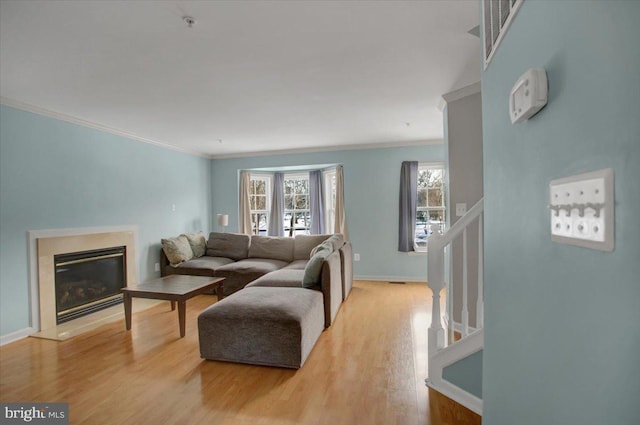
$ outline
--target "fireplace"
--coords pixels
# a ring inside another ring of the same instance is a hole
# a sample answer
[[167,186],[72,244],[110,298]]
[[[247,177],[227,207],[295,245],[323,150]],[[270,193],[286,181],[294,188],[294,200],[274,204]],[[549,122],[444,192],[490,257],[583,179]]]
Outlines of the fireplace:
[[60,324],[68,321],[106,308],[122,302],[121,288],[126,286],[126,246],[120,246],[100,249],[54,255],[55,273],[56,322]]
[[[33,230],[29,231],[30,272],[31,328],[36,332],[29,335],[57,340],[63,340],[91,329],[108,320],[122,315],[122,308],[120,304],[62,323],[58,323],[56,277],[56,263],[62,263],[54,257],[70,253],[90,252],[121,247],[125,247],[123,262],[125,277],[122,285],[129,285],[137,283],[136,250],[137,226],[112,226],[105,227]],[[68,310],[77,307],[69,305]]]

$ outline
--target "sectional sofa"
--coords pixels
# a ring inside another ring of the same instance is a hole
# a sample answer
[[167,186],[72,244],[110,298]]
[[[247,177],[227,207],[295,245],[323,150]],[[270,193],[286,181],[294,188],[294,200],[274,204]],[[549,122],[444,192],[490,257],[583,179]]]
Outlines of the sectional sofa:
[[[181,274],[224,277],[225,298],[202,312],[198,319],[201,357],[207,359],[295,368],[301,367],[323,330],[332,324],[343,301],[348,296],[352,286],[351,244],[343,240],[342,235],[298,235],[294,238],[263,236],[212,232],[204,245],[203,236],[189,235],[163,240],[161,268],[162,275]],[[176,251],[185,250],[190,244],[194,255],[176,255]]]

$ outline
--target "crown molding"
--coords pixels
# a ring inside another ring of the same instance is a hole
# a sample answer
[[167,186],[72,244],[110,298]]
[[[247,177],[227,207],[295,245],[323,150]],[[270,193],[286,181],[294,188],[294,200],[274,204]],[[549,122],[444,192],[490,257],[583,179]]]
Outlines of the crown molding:
[[443,139],[434,139],[432,140],[423,140],[403,142],[370,143],[366,144],[355,144],[336,146],[321,147],[299,148],[269,151],[252,152],[233,154],[211,155],[210,159],[225,159],[264,156],[313,153],[338,151],[357,150],[406,147],[434,145],[444,144]]
[[0,97],[0,103],[10,107],[67,122],[77,125],[113,134],[118,136],[145,143],[150,144],[164,148],[210,159],[210,156],[199,152],[178,147],[167,143],[138,136],[134,134],[97,123],[62,113],[50,110],[37,106],[25,103],[12,99],[4,97]]
[[479,81],[472,84],[465,86],[461,88],[442,95],[440,100],[438,104],[438,110],[443,111],[444,107],[449,103],[477,93],[481,93],[481,82]]
[[166,143],[146,138],[107,126],[58,112],[4,97],[0,97],[0,104],[25,111],[67,122],[81,126],[113,134],[122,137],[141,142],[184,153],[209,159],[225,159],[250,157],[295,154],[314,153],[323,152],[372,149],[383,148],[390,148],[435,145],[444,143],[442,139],[422,140],[402,142],[394,142],[359,144],[351,144],[338,146],[298,148],[268,151],[258,151],[242,153],[220,154],[207,154],[200,152],[182,148]]

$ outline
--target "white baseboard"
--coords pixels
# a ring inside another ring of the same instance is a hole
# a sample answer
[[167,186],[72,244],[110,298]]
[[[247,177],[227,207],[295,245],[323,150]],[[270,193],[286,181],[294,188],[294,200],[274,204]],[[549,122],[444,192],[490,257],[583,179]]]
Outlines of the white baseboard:
[[407,282],[426,283],[426,279],[422,278],[403,276],[376,276],[358,275],[354,275],[354,280],[374,281],[393,282]]
[[481,329],[460,340],[440,350],[429,358],[429,376],[426,382],[428,386],[440,392],[460,404],[482,416],[483,403],[481,399],[446,380],[442,377],[444,368],[483,349],[484,345],[484,329]]
[[464,406],[478,415],[482,416],[483,405],[483,401],[477,397],[467,392],[445,380],[435,383],[428,379],[426,381],[427,386],[439,392],[463,406]]
[[2,346],[19,340],[27,337],[36,332],[35,328],[29,327],[4,335],[0,336],[0,346]]

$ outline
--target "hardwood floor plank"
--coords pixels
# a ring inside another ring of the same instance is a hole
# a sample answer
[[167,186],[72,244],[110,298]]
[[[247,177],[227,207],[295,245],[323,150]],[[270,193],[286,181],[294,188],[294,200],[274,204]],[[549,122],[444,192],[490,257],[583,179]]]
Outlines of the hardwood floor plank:
[[[425,284],[392,285],[384,282],[359,281],[342,307],[334,325],[323,332],[302,369],[293,370],[201,360],[199,356],[197,322],[198,313],[216,301],[215,295],[200,295],[187,302],[186,337],[180,338],[175,311],[171,310],[168,302],[133,315],[131,332],[126,331],[123,319],[64,341],[28,338],[0,348],[0,400],[4,402],[34,401],[45,402],[69,402],[71,424],[194,424],[213,423],[221,425],[264,424],[272,425],[377,424],[427,425],[440,423],[438,393],[430,395],[424,383],[427,367],[426,340],[430,317],[430,292]],[[447,421],[454,417],[450,403],[445,403]]]

